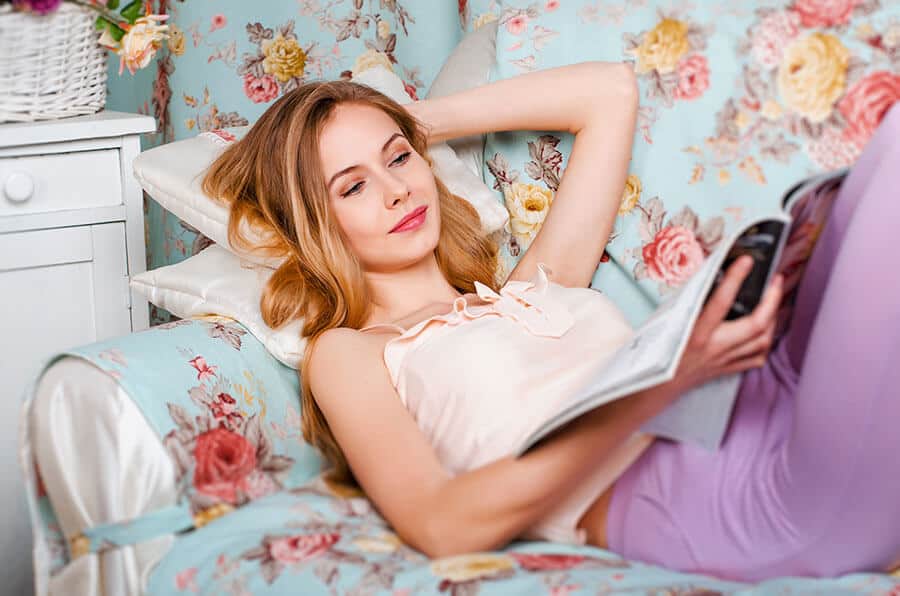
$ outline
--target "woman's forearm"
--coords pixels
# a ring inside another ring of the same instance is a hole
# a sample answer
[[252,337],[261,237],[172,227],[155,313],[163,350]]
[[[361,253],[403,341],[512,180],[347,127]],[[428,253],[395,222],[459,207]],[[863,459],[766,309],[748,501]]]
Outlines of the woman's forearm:
[[426,126],[429,145],[457,137],[496,131],[523,130],[549,130],[576,133],[600,112],[613,116],[617,105],[635,93],[634,74],[626,64],[613,62],[585,62],[525,74],[491,83],[447,96],[415,102],[405,107]]
[[576,487],[578,483],[646,422],[660,412],[683,392],[684,387],[674,381],[648,389],[613,402],[586,414],[520,458],[505,458],[448,480],[441,488],[430,511],[427,555],[434,557],[499,548],[520,535],[544,516]]

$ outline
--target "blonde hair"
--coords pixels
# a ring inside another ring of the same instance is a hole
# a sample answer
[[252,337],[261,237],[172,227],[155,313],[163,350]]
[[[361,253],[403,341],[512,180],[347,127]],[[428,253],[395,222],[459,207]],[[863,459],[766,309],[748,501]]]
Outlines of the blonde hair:
[[[350,102],[375,107],[387,114],[398,126],[414,149],[434,166],[427,152],[426,136],[419,122],[397,102],[368,87],[347,81],[310,82],[280,97],[260,118],[244,138],[231,145],[211,166],[202,182],[204,192],[230,204],[228,241],[239,250],[284,259],[264,288],[260,306],[264,321],[274,329],[303,316],[302,336],[308,339],[300,371],[303,438],[319,450],[331,467],[331,478],[355,483],[351,469],[312,394],[308,379],[309,356],[316,339],[328,329],[340,327],[360,328],[371,314],[363,268],[348,246],[331,212],[318,147],[319,137],[337,105]],[[495,289],[498,245],[482,232],[479,214],[468,202],[452,194],[436,176],[441,222],[439,241],[434,253],[440,270],[451,285],[461,292],[473,292],[475,280]]]

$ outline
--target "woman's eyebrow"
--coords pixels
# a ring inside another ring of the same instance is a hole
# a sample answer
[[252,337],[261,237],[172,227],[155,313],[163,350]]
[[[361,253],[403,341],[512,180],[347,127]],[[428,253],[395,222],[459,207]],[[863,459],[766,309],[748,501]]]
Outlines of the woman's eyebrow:
[[[327,185],[329,189],[337,178],[350,172],[360,166],[357,164],[346,167],[332,176]],[[383,154],[388,149],[391,144],[396,138],[401,137],[405,138],[402,132],[396,132],[383,144],[381,151]]]

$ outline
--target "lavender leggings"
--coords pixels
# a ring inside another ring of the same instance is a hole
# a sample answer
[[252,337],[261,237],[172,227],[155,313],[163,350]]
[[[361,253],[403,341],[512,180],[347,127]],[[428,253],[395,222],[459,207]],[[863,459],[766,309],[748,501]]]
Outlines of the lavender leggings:
[[627,558],[659,564],[676,570],[713,574],[725,578],[754,581],[782,575],[833,576],[855,571],[884,570],[900,558],[900,275],[897,263],[900,234],[900,102],[888,114],[839,191],[830,217],[799,288],[791,327],[772,352],[766,366],[745,373],[731,426],[721,451],[714,453],[677,443],[658,441],[621,477],[614,490],[608,522],[609,548]]

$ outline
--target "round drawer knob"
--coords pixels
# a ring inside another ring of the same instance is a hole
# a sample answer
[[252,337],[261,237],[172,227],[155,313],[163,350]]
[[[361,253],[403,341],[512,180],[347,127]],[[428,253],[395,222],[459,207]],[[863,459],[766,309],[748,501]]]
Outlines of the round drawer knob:
[[30,175],[24,172],[18,171],[11,174],[4,183],[4,194],[11,202],[23,202],[32,197],[34,190],[34,183]]

